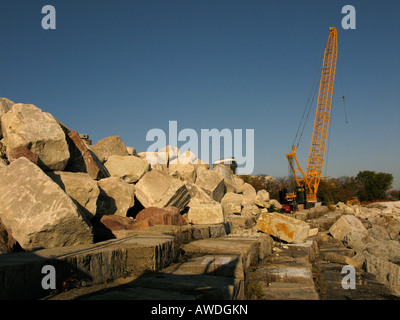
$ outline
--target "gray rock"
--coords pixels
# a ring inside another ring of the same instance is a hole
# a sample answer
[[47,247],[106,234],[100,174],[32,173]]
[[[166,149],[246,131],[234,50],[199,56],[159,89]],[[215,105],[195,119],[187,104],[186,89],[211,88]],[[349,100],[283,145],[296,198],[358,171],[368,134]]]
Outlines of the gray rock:
[[37,166],[23,157],[15,161],[5,168],[0,170],[0,217],[5,226],[12,231],[12,235],[25,250],[40,248],[46,248],[93,243],[93,232],[90,224],[69,196],[49,177]]

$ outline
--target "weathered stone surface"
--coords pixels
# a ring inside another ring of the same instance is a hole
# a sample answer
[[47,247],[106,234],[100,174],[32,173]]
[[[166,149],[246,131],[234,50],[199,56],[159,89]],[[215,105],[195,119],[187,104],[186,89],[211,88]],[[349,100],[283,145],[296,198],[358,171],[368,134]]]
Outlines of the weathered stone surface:
[[194,183],[186,182],[185,184],[187,188],[190,195],[190,201],[188,205],[187,206],[189,207],[193,205],[200,204],[211,204],[216,203],[216,201],[210,197],[211,196],[207,193],[201,188],[195,184]]
[[335,238],[341,241],[343,241],[345,236],[349,234],[351,232],[359,232],[364,234],[368,233],[366,229],[359,219],[353,215],[343,215],[333,224],[329,230],[330,234]]
[[48,176],[55,182],[74,200],[75,200],[80,210],[90,222],[96,214],[97,210],[97,204],[100,193],[98,186],[96,181],[91,178],[87,173],[78,173],[70,172],[57,171],[53,172],[49,172]]
[[136,156],[137,156],[137,153],[135,148],[131,147],[127,147],[127,151],[129,155]]
[[167,168],[169,159],[168,156],[169,156],[167,152],[141,152],[137,154],[138,157],[146,161],[150,164],[152,168],[156,168],[156,166],[159,168],[163,167]]
[[91,226],[70,197],[50,178],[38,167],[28,160],[22,157],[0,171],[0,217],[5,226],[11,230],[13,236],[24,249],[46,248],[62,246],[93,243],[93,235]]
[[7,156],[14,147],[27,146],[33,153],[37,153],[40,159],[47,168],[51,170],[63,170],[66,166],[70,156],[64,132],[54,117],[48,113],[42,112],[42,110],[31,104],[14,104],[12,108],[1,117],[1,124],[4,137],[4,142],[7,147]]
[[7,160],[5,160],[1,158],[0,159],[0,168],[3,168],[7,166],[8,165],[6,161]]
[[67,140],[69,147],[70,155],[70,159],[65,169],[66,171],[77,172],[87,172],[91,178],[96,179],[100,179],[109,177],[110,175],[108,171],[94,153],[89,149],[88,149],[87,145],[77,132],[73,130],[68,132],[67,136]]
[[197,172],[197,176],[196,185],[202,188],[206,193],[210,195],[211,198],[218,202],[220,202],[225,193],[225,188],[224,179],[221,175],[216,172],[211,171],[207,170],[201,170]]
[[221,206],[220,202],[215,204],[201,204],[190,207],[188,214],[188,218],[190,223],[195,224],[217,224],[224,223],[225,221],[222,204]]
[[258,205],[264,204],[270,201],[270,197],[269,193],[265,190],[259,190],[256,194],[255,200],[255,204]]
[[379,257],[377,257],[372,254],[367,253],[363,253],[365,260],[365,267],[366,271],[375,275],[376,275],[377,280],[385,285],[390,288],[395,295],[400,296],[400,266],[397,264],[388,261]]
[[108,177],[110,178],[105,178],[98,181],[98,185],[100,188],[100,194],[98,204],[97,214],[101,216],[106,215],[115,215],[122,216],[126,217],[128,210],[134,206],[135,200],[134,201],[135,186],[126,182],[119,178],[115,177]]
[[152,170],[145,174],[136,185],[136,190],[135,195],[140,202],[145,208],[153,206],[158,207],[163,207],[172,206],[176,207],[180,210],[183,210],[190,200],[190,195],[185,184],[181,181],[172,177],[165,172],[160,170]]
[[210,166],[209,163],[206,162],[201,160],[202,159],[197,159],[191,163],[195,166],[197,172],[198,172],[202,170],[209,170]]
[[196,155],[192,152],[189,150],[187,150],[183,152],[180,152],[176,160],[171,161],[171,163],[175,163],[175,161],[178,163],[184,164],[195,163],[197,159],[197,155]]
[[244,197],[242,205],[244,206],[253,205],[255,204],[255,199],[257,194],[255,188],[249,184],[248,183],[244,183],[243,188],[243,193]]
[[308,224],[304,222],[278,213],[273,212],[271,213],[265,213],[261,214],[257,222],[256,226],[258,230],[290,243],[303,243],[307,239],[310,228]]
[[2,222],[0,218],[0,254],[13,252],[15,247],[17,246],[17,241],[13,238],[12,233]]
[[14,102],[6,98],[0,98],[0,140],[3,136],[1,126],[1,119],[2,115],[9,111],[12,107],[14,104]]
[[237,205],[241,205],[243,202],[244,197],[242,194],[238,194],[231,192],[227,192],[223,197],[221,200],[221,204],[226,204],[231,203]]
[[223,205],[225,215],[228,216],[232,214],[240,214],[242,210],[243,195],[242,194],[238,194],[231,192],[227,192],[221,200],[221,204]]
[[185,220],[180,213],[179,209],[175,207],[169,207],[161,208],[153,207],[149,207],[140,211],[137,215],[135,219],[138,221],[148,220],[152,225],[174,225],[181,226],[187,224]]
[[241,213],[242,215],[247,216],[256,216],[260,214],[261,210],[261,209],[257,207],[257,206],[253,204],[254,205],[247,205],[243,206]]
[[179,148],[172,146],[169,145],[165,147],[159,150],[159,151],[161,154],[164,153],[167,155],[168,162],[166,163],[169,163],[178,157],[179,153]]
[[195,183],[197,175],[197,173],[196,169],[194,165],[190,163],[186,164],[183,164],[179,162],[175,163],[170,163],[168,167],[168,173],[175,177],[177,177],[186,182],[193,183]]
[[235,175],[234,174],[234,178],[233,176],[235,183],[236,189],[236,193],[240,193],[239,194],[243,193],[243,189],[244,183],[245,183],[243,179]]
[[224,181],[226,192],[236,192],[236,186],[233,172],[230,168],[230,166],[222,164],[217,164],[219,165],[214,165],[212,170],[220,174],[224,179]]
[[128,156],[129,154],[126,147],[125,143],[121,140],[120,136],[110,136],[103,139],[99,141],[94,145],[89,148],[96,154],[100,161],[104,163],[109,157],[113,155],[122,156]]
[[134,183],[141,179],[145,173],[149,171],[150,167],[148,163],[144,160],[134,156],[124,156],[110,155],[108,159],[104,164],[111,176],[118,177],[122,179],[128,183]]

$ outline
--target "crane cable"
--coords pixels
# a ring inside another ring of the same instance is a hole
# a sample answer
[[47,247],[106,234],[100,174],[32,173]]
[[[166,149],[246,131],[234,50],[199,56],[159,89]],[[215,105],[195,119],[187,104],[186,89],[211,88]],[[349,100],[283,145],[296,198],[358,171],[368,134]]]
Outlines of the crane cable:
[[[302,117],[300,122],[294,139],[292,145],[294,146],[299,133],[300,132],[300,136],[299,137],[296,148],[298,148],[301,139],[307,122],[310,114],[311,107],[313,104],[316,95],[317,89],[316,83],[320,72],[320,68],[318,68],[314,78],[314,81],[305,107],[303,112]],[[304,117],[307,112],[307,116],[304,122]],[[300,131],[300,127],[301,129],[302,123],[303,125],[301,132]],[[310,104],[310,99],[312,95],[312,99]]]
[[347,111],[346,109],[345,98],[343,86],[342,76],[340,64],[339,65],[339,74],[341,86],[342,92],[342,97],[344,108],[346,124],[348,124]]

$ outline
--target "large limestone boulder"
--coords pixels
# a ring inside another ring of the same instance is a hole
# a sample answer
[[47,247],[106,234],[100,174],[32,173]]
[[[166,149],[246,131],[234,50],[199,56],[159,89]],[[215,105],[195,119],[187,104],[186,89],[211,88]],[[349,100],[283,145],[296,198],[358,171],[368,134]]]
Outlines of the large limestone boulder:
[[203,189],[211,198],[218,202],[220,202],[225,193],[225,188],[224,179],[221,175],[216,172],[207,170],[201,170],[197,172],[196,185]]
[[58,122],[51,114],[42,112],[42,110],[31,104],[14,104],[12,108],[1,117],[1,125],[4,138],[4,142],[7,148],[7,156],[14,147],[27,146],[33,153],[37,153],[42,163],[50,170],[64,170],[70,157],[69,150],[65,134]]
[[225,222],[224,214],[222,205],[219,203],[214,204],[201,204],[195,205],[190,207],[188,214],[188,219],[190,223],[195,224],[220,224]]
[[0,217],[5,226],[11,231],[13,236],[24,250],[65,246],[71,246],[81,244],[88,244],[93,242],[93,232],[90,224],[70,197],[49,177],[37,166],[25,158],[21,158],[0,170]]
[[124,156],[110,155],[104,165],[112,177],[118,177],[122,179],[128,183],[134,183],[141,179],[145,173],[149,171],[150,167],[148,163],[144,160],[138,157],[132,156]]
[[166,163],[169,163],[178,157],[179,153],[179,148],[172,146],[169,145],[159,150],[159,153],[162,154],[166,153],[166,158],[168,162]]
[[190,207],[197,204],[212,204],[217,202],[207,193],[201,188],[195,184],[194,183],[186,182],[185,184],[187,188],[191,198],[189,204],[186,206]]
[[168,167],[168,171],[171,175],[179,178],[185,182],[194,183],[195,183],[197,175],[197,173],[196,169],[194,165],[190,163],[184,164],[178,162],[176,163],[170,163]]
[[219,164],[218,165],[214,165],[212,170],[220,174],[224,178],[224,182],[226,190],[226,192],[236,192],[236,186],[235,182],[234,175],[229,165]]
[[331,227],[328,232],[335,238],[341,241],[343,241],[345,237],[346,236],[351,232],[356,232],[364,234],[367,234],[367,230],[359,219],[353,215],[342,215]]
[[153,206],[161,208],[171,206],[177,207],[179,210],[183,210],[190,200],[190,195],[184,183],[179,180],[174,178],[164,171],[158,170],[151,170],[142,177],[136,185],[136,189],[135,193],[136,197],[145,208]]
[[254,187],[248,183],[244,183],[242,190],[244,196],[242,205],[245,206],[250,206],[255,204],[255,200],[257,193]]
[[135,186],[126,182],[119,178],[115,177],[108,177],[110,178],[105,178],[98,181],[98,185],[100,188],[100,197],[99,197],[97,213],[99,216],[108,215],[115,215],[122,216],[126,217],[129,209],[133,207],[135,203]]
[[243,179],[235,175],[233,176],[234,180],[236,189],[236,193],[241,193],[239,194],[243,193],[243,187],[245,183]]
[[231,192],[227,192],[223,197],[221,200],[221,204],[223,205],[224,212],[226,216],[228,216],[234,214],[240,214],[242,210],[243,195],[242,194],[238,194]]
[[97,210],[97,204],[100,193],[98,186],[96,181],[91,178],[87,173],[78,173],[70,172],[57,171],[53,172],[49,172],[48,176],[55,182],[76,202],[82,213],[84,213],[86,217],[89,221],[93,219],[96,214]]
[[0,140],[3,136],[1,128],[1,119],[2,115],[9,111],[15,103],[6,98],[0,98]]
[[300,220],[290,217],[274,212],[270,213],[262,213],[259,218],[256,225],[257,229],[272,236],[280,239],[289,243],[304,243],[308,236],[310,228],[308,224]]
[[121,139],[120,136],[111,136],[102,139],[92,146],[90,148],[96,155],[103,164],[111,155],[125,156],[129,155],[127,148],[125,144]]

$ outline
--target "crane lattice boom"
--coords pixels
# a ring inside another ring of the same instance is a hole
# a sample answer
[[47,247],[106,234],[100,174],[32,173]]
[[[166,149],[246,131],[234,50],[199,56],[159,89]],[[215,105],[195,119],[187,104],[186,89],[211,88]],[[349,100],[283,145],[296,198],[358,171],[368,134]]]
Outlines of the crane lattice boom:
[[[305,188],[308,202],[317,202],[317,192],[321,177],[324,160],[325,150],[328,133],[330,115],[335,76],[337,56],[338,47],[337,44],[337,28],[331,27],[327,43],[325,49],[317,104],[312,137],[306,175],[304,173],[300,166],[296,156],[296,149],[293,145],[292,151],[286,155],[292,170],[298,186]],[[295,174],[300,171],[302,177],[300,178]]]

